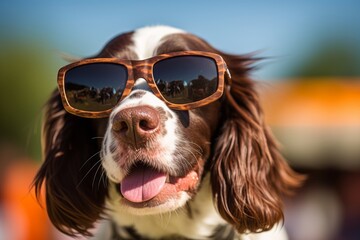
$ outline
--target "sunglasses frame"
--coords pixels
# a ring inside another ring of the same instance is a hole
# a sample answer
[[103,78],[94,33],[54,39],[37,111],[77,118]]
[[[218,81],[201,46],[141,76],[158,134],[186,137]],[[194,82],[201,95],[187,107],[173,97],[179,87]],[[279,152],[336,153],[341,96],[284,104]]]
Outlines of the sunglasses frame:
[[[108,117],[113,109],[127,96],[129,95],[137,79],[141,78],[145,79],[150,88],[155,95],[157,97],[166,103],[169,108],[177,110],[187,110],[203,106],[215,101],[221,97],[224,91],[225,80],[230,84],[231,79],[230,74],[225,62],[221,56],[215,53],[199,51],[182,51],[180,52],[175,52],[158,55],[144,60],[125,60],[117,58],[94,58],[84,59],[67,65],[61,68],[58,73],[58,87],[65,110],[70,113],[81,117],[92,118],[101,118]],[[201,56],[213,59],[216,63],[218,75],[218,86],[216,91],[211,95],[201,100],[194,102],[182,104],[177,104],[167,101],[162,95],[153,78],[153,66],[160,61],[169,58],[178,57],[181,56]],[[70,105],[66,96],[65,83],[65,78],[67,71],[82,65],[92,64],[95,63],[109,63],[123,65],[127,70],[128,77],[125,88],[120,99],[116,105],[110,109],[99,111],[89,111],[76,109]]]

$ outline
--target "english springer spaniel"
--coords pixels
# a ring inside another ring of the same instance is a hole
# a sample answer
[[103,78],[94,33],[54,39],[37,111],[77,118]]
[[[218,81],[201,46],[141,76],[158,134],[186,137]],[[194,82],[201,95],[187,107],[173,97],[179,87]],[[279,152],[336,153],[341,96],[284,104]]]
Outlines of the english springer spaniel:
[[59,90],[54,91],[46,106],[43,127],[43,150],[45,159],[34,181],[35,189],[39,198],[42,186],[46,188],[46,203],[48,215],[57,229],[71,236],[81,235],[98,239],[211,239],[283,240],[287,238],[283,225],[282,196],[301,184],[302,178],[287,165],[279,151],[275,141],[264,121],[254,82],[248,78],[248,72],[255,60],[250,54],[245,56],[226,54],[214,48],[201,38],[178,29],[164,26],[142,28],[115,37],[95,56],[71,64],[60,69],[58,77]]

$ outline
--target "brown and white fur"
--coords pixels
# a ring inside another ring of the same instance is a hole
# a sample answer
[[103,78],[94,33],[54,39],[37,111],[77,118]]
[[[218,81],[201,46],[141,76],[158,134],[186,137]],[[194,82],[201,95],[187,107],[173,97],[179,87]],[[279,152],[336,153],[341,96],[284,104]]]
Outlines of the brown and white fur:
[[[91,236],[93,227],[98,226],[93,238],[102,239],[269,239],[283,240],[288,239],[282,224],[283,217],[281,197],[300,185],[302,177],[291,170],[279,152],[274,139],[264,122],[254,83],[247,76],[254,59],[250,56],[231,55],[220,52],[198,37],[175,28],[163,26],[154,26],[119,35],[108,43],[101,52],[93,57],[113,57],[132,60],[149,58],[164,53],[188,50],[208,51],[220,54],[227,64],[232,76],[232,86],[227,86],[223,98],[203,107],[185,111],[176,111],[171,109],[151,92],[144,79],[138,78],[131,94],[118,104],[107,119],[86,119],[69,114],[64,110],[58,91],[54,92],[47,104],[44,120],[43,137],[44,161],[34,181],[38,196],[42,187],[46,187],[46,200],[48,215],[55,226],[61,231],[72,236],[78,235]],[[125,200],[118,190],[122,180],[135,165],[150,166],[167,173],[168,178],[164,188],[157,196],[145,202],[133,203]],[[124,121],[130,123],[131,136],[116,131]],[[145,119],[151,130],[138,124]]]

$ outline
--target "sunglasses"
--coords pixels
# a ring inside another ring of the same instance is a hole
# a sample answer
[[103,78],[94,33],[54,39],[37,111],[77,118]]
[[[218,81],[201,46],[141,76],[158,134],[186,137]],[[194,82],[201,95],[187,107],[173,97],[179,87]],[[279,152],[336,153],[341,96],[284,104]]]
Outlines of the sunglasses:
[[144,78],[152,91],[157,97],[166,103],[168,107],[177,110],[187,110],[203,106],[213,102],[220,98],[223,94],[225,77],[227,81],[231,80],[230,75],[225,62],[221,56],[215,53],[196,51],[183,51],[159,55],[145,60],[124,60],[116,58],[100,58],[86,59],[76,62],[70,64],[61,68],[58,73],[58,84],[64,108],[70,113],[81,117],[96,118],[108,117],[115,106],[127,96],[129,95],[135,83],[135,79]]

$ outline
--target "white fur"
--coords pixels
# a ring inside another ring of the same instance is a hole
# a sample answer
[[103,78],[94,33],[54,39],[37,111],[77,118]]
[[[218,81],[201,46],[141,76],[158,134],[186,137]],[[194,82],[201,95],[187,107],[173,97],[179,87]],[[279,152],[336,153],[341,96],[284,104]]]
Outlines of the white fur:
[[138,29],[134,34],[132,39],[134,44],[131,48],[137,55],[140,61],[141,60],[152,57],[156,51],[156,50],[160,45],[163,38],[171,34],[180,33],[185,33],[183,30],[167,26],[153,26],[151,27],[146,27]]
[[[161,43],[161,39],[171,34],[178,33],[183,33],[184,31],[176,28],[165,26],[155,26],[151,27],[147,27],[141,28],[135,31],[132,38],[134,45],[129,47],[137,54],[139,59],[144,59],[152,57],[158,47]],[[113,143],[114,139],[111,132],[112,122],[114,115],[123,109],[134,106],[147,105],[154,107],[161,107],[167,111],[172,112],[166,105],[166,104],[149,91],[148,87],[145,80],[140,78],[136,80],[134,89],[141,89],[149,92],[140,99],[131,99],[129,96],[122,101],[113,111],[110,117],[109,125],[105,137],[110,139]],[[175,135],[177,118],[175,114],[172,114],[173,118],[166,121],[165,126],[168,133],[163,137],[158,137],[159,149],[162,149],[161,155],[157,160],[166,165],[171,168],[171,166],[174,161],[174,153],[176,146],[181,144],[180,136]],[[114,160],[114,156],[109,152],[109,144],[102,147],[106,150],[102,152],[103,166],[105,169],[108,177],[115,182],[120,182],[126,174]],[[122,150],[120,145],[118,151]],[[133,91],[130,95],[134,93]]]
[[[132,38],[134,45],[129,47],[137,54],[139,59],[144,59],[152,57],[156,51],[157,47],[161,44],[161,39],[171,34],[178,33],[183,33],[184,31],[176,28],[165,26],[154,26],[152,27],[147,27],[141,28],[135,31]],[[125,108],[137,105],[149,105],[155,107],[160,106],[171,111],[164,103],[152,94],[147,94],[141,99],[131,99],[128,97],[121,102],[114,110],[110,118],[108,129],[105,136],[108,137],[112,142],[114,138],[111,133],[111,121],[116,113]],[[159,140],[159,147],[163,147],[164,151],[160,159],[166,164],[171,164],[171,157],[173,154],[177,144],[175,132],[176,124],[175,119],[172,121],[167,121],[166,126],[167,132],[166,136]],[[117,182],[121,181],[125,174],[119,167],[114,160],[114,158],[109,150],[109,143],[107,146],[103,146],[107,151],[102,151],[103,165],[106,171],[107,175],[112,181]],[[149,91],[149,89],[144,79],[137,79],[135,83],[134,89],[140,88]]]

